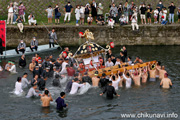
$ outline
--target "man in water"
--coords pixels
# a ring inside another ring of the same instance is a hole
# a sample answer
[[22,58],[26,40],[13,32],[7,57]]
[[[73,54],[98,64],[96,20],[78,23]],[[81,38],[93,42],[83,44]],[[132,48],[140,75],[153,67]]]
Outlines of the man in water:
[[134,62],[134,65],[137,61],[139,63],[143,63],[142,58],[141,60],[139,56],[137,56]]
[[114,64],[111,60],[111,58],[108,58],[108,60],[105,64],[106,67],[110,67],[115,65]]
[[38,74],[36,74],[32,80],[31,84],[32,86],[37,85],[38,81]]
[[167,73],[164,66],[162,66],[161,70],[160,68],[156,66],[156,68],[159,72],[159,79],[161,80],[164,78],[164,74]]
[[5,70],[9,71],[7,70],[10,69],[12,65],[11,66],[11,61],[7,61],[9,62],[5,65]]
[[46,82],[47,79],[39,78],[38,81],[37,85],[38,85],[40,91],[41,91],[45,90]]
[[18,95],[22,93],[23,92],[22,87],[21,77],[19,77],[18,76],[17,81],[15,85],[15,94]]
[[123,63],[125,62],[125,57],[123,53],[124,52],[120,52],[120,57]]
[[132,63],[131,57],[129,56],[127,60],[128,60],[128,65],[131,65]]
[[151,64],[151,68],[150,70],[150,66],[149,64],[148,69],[150,76],[149,82],[150,81],[156,81],[156,71],[154,63],[152,66]]
[[53,81],[52,85],[57,87],[61,87],[60,80],[59,79],[59,75],[57,73],[55,76],[55,80],[54,78]]
[[50,105],[50,101],[53,101],[52,97],[48,90],[45,90],[44,93],[45,94],[41,96],[42,106],[43,107],[49,107]]
[[161,62],[159,60],[156,64],[156,78],[159,78],[159,70],[157,68],[161,69]]
[[142,84],[140,83],[141,77],[141,69],[139,67],[139,75],[137,70],[135,70],[134,75],[132,73],[130,74],[133,80],[134,80],[134,84],[137,86],[140,86]]
[[82,78],[82,83],[89,82],[87,83],[92,84],[92,80],[91,77],[89,77],[87,72],[85,72],[83,77]]
[[51,48],[51,44],[54,48],[54,42],[57,41],[57,36],[55,32],[55,28],[54,30],[53,28],[51,32],[49,32],[49,48]]
[[34,86],[30,88],[27,94],[26,98],[29,98],[35,96],[37,97],[42,95],[37,93],[39,91],[35,89],[37,89],[37,85],[34,85]]
[[168,73],[166,73],[165,72],[164,77],[161,81],[160,86],[162,86],[162,88],[166,88],[167,89],[171,87],[172,87],[172,83],[170,79],[168,77]]
[[61,92],[60,95],[62,97],[58,97],[56,100],[57,105],[56,109],[59,110],[64,110],[62,109],[68,106],[68,104],[65,104],[64,100],[65,96],[66,96],[64,92]]
[[106,98],[109,99],[113,99],[114,96],[112,95],[121,96],[117,94],[114,87],[112,85],[112,81],[109,81],[109,82],[108,86],[106,86],[103,92],[103,93],[100,94],[100,96],[101,96],[106,93]]
[[[66,92],[70,93],[69,92],[71,91],[72,85],[74,81],[74,80],[71,80],[67,83],[66,88]],[[74,79],[76,79],[77,78],[78,80],[78,76],[79,76],[77,72],[74,76]]]
[[35,60],[36,59],[32,59],[32,61],[29,65],[29,69],[32,73],[36,65]]
[[24,40],[21,40],[18,46],[15,50],[17,53],[18,55],[19,53],[19,51],[23,53],[24,55],[26,48],[26,44],[22,41]]
[[67,74],[67,67],[69,67],[68,63],[69,59],[67,57],[64,62],[62,64],[62,69],[60,73],[63,74]]
[[101,78],[100,81],[101,88],[103,88],[107,86],[109,81],[110,80],[106,78],[106,74],[104,73],[103,73]]
[[117,79],[115,75],[114,76],[112,71],[110,80],[112,81],[112,86],[116,89],[114,90],[118,90],[118,86],[120,81],[121,81],[119,74],[119,70],[118,73]]
[[35,75],[38,75],[39,79],[41,75],[41,72],[39,68],[39,66],[35,66],[35,69],[33,71],[33,77],[35,77]]
[[22,81],[22,88],[26,88],[31,82],[32,81],[28,81],[27,78],[28,74],[26,73],[24,73],[22,79],[21,83]]
[[8,68],[7,70],[12,73],[18,73],[16,71],[16,67],[14,61],[11,61],[11,68]]
[[[131,78],[129,72],[126,73],[126,70],[124,70],[123,77],[126,80],[126,88],[130,88],[131,87],[131,82],[132,82],[132,80]],[[125,74],[126,73],[126,74]]]
[[123,46],[122,51],[123,49],[123,53],[125,57],[126,59],[127,57],[127,50],[125,46]]
[[92,77],[92,84],[94,87],[98,87],[98,86],[100,79],[98,76],[98,70],[97,72],[96,70],[94,75],[96,76]]
[[36,37],[33,37],[33,39],[30,44],[30,48],[33,53],[33,49],[35,49],[37,52],[38,46],[38,40],[36,40]]
[[43,71],[41,76],[42,76],[44,80],[47,80],[50,76],[50,67],[47,67],[46,70]]
[[73,64],[71,62],[70,67],[67,67],[67,72],[69,79],[72,79],[73,75],[74,77],[75,71],[73,68]]
[[20,68],[24,68],[26,65],[26,59],[24,53],[19,60],[19,66]]
[[78,92],[78,88],[79,88],[85,85],[87,83],[79,84],[80,80],[79,82],[78,78],[75,78],[73,83],[72,86],[70,93],[71,94],[76,94]]

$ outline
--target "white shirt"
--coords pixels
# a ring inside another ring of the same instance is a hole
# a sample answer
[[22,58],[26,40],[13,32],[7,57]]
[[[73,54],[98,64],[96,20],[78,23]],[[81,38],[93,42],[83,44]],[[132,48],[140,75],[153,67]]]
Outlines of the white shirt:
[[[8,10],[9,13],[13,13],[13,7],[10,7]],[[9,6],[8,5],[8,7],[9,7]]]
[[116,61],[115,65],[121,65],[121,63],[117,61]]
[[30,82],[26,79],[28,78],[22,78],[21,82],[22,84],[22,88],[26,88],[29,83],[30,85]]
[[114,20],[113,19],[109,19],[111,20],[108,20],[108,24],[114,24]]
[[165,20],[166,20],[167,10],[163,10],[163,15]]
[[17,73],[16,70],[16,66],[14,65],[13,64],[9,70],[11,73]]
[[80,13],[83,14],[84,14],[85,10],[85,8],[83,7],[80,8]]
[[132,79],[131,78],[127,78],[124,74],[123,72],[123,77],[126,81],[126,88],[130,88],[131,87],[131,83]]
[[80,18],[80,9],[76,8],[75,11],[76,20],[79,20]]
[[22,83],[17,81],[15,84],[15,94],[17,94],[17,95],[23,92],[22,87]]
[[31,21],[35,19],[33,19],[34,17],[33,15],[32,18],[30,14],[28,17],[28,19]]
[[62,74],[66,74],[67,73],[66,66],[68,63],[64,62],[62,64],[62,69],[60,73]]
[[112,86],[116,89],[114,90],[118,90],[118,86],[121,79],[119,76],[118,79],[115,81],[113,81],[110,79],[112,82]]
[[122,18],[120,18],[119,21],[122,22],[126,22],[126,18],[124,17]]
[[33,96],[37,96],[38,98],[39,94],[37,93],[36,93],[35,89],[32,87],[31,87],[28,92],[26,98],[29,98]]
[[128,64],[131,65],[132,63],[132,61],[128,61]]
[[92,17],[88,17],[87,20],[90,21],[94,19]]
[[85,84],[80,84],[76,82],[73,82],[72,87],[70,93],[71,94],[76,94],[78,90],[78,88],[83,86]]
[[107,61],[105,64],[106,68],[107,67],[115,66],[114,65],[112,61],[111,62]]
[[154,11],[154,16],[158,16],[159,11],[157,10]]
[[137,23],[137,21],[134,17],[132,20],[132,23]]

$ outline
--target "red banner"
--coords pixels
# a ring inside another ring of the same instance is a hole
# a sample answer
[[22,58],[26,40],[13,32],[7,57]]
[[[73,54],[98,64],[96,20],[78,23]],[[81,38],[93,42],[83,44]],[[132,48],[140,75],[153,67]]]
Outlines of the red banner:
[[6,22],[4,21],[0,21],[0,37],[2,40],[2,46],[5,47],[6,47]]

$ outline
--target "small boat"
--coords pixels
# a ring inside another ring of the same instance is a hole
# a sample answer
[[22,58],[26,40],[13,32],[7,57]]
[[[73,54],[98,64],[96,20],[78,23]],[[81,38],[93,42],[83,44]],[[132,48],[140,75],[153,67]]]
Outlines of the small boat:
[[[49,48],[49,44],[45,44],[47,45],[40,45],[38,46],[38,50],[36,51],[35,49],[33,53],[29,47],[26,47],[26,50],[24,54],[27,55],[29,55],[37,53],[51,51],[59,48],[59,45],[55,45],[55,47],[51,48]],[[3,52],[3,55],[0,55],[0,58],[9,58],[18,57],[22,55],[22,52],[19,52],[19,54],[16,53],[15,49],[11,49],[13,50],[8,50]]]

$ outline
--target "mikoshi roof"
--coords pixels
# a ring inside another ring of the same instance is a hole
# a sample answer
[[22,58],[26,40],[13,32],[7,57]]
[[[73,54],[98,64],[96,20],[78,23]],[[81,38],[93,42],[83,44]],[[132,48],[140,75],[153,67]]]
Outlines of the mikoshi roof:
[[[76,52],[73,57],[76,58],[82,58],[83,59],[90,58],[90,57],[99,55],[101,53],[106,53],[104,52],[108,50],[104,48],[97,44],[93,42],[86,41],[85,43],[80,46]],[[90,49],[91,50],[88,49],[89,47]]]

